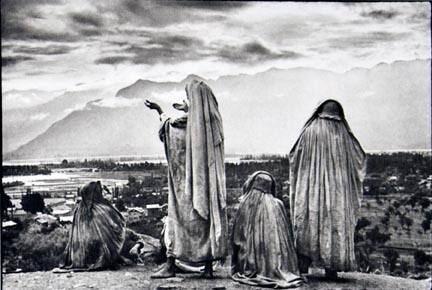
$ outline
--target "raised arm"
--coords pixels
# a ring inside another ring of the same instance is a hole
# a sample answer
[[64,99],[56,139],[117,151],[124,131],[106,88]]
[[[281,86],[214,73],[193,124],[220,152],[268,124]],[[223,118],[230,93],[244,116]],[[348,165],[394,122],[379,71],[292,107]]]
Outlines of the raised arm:
[[157,103],[149,101],[150,100],[145,100],[144,104],[150,109],[152,110],[156,110],[157,111],[159,115],[162,115],[163,114],[163,110],[161,108]]

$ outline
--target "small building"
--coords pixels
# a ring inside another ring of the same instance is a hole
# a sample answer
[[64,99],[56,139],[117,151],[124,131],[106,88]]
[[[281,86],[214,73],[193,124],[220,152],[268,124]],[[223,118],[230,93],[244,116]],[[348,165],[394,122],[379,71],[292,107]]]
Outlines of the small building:
[[2,227],[3,229],[8,228],[12,228],[16,226],[17,224],[16,222],[12,221],[6,221],[2,222]]
[[73,216],[60,216],[59,219],[60,222],[65,224],[66,223],[72,223],[73,221]]
[[69,206],[63,205],[62,206],[54,207],[52,213],[52,215],[57,216],[64,216],[68,215],[71,211],[71,208]]
[[65,205],[73,208],[76,204],[75,200],[66,200]]
[[162,210],[169,205],[165,204],[161,205],[157,204],[149,204],[145,206],[148,211],[148,215],[150,216],[154,216],[153,215],[162,213]]
[[133,223],[139,221],[144,217],[148,215],[148,210],[140,207],[131,207],[127,209],[127,219],[128,223]]
[[34,218],[35,221],[40,224],[47,225],[58,222],[57,221],[57,218],[55,216],[47,214],[44,214],[38,213]]

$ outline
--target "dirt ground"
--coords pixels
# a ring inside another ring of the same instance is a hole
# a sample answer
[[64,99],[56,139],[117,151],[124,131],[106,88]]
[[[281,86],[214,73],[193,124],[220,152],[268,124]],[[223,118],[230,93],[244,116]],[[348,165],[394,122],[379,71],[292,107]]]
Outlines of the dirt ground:
[[[24,289],[35,289],[39,290],[52,289],[172,289],[259,289],[259,288],[240,284],[230,279],[228,268],[220,268],[215,273],[215,279],[209,280],[201,279],[198,274],[178,274],[177,277],[164,280],[154,280],[150,278],[154,266],[148,265],[146,266],[135,266],[125,267],[116,271],[82,272],[63,273],[43,272],[4,274],[2,276],[2,288],[11,290]],[[298,289],[414,289],[422,289],[427,290],[431,289],[431,280],[423,280],[419,281],[383,275],[376,275],[353,272],[347,273],[339,273],[339,281],[328,281],[324,276],[321,271],[317,270],[306,276],[308,283]]]

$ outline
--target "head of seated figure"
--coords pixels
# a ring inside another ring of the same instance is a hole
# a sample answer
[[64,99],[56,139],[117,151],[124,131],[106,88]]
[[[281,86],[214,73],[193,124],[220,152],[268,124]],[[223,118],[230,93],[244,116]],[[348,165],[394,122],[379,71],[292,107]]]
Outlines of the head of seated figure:
[[341,118],[343,118],[343,111],[341,106],[338,102],[331,100],[327,100],[329,101],[324,102],[319,113],[325,115]]
[[268,194],[275,195],[275,183],[274,179],[270,173],[263,171],[257,171],[249,177],[247,181],[246,181],[243,189],[245,194],[249,192],[254,189],[262,192]]
[[102,190],[102,186],[100,182],[100,181],[95,182],[93,181],[86,185],[80,190],[80,194],[83,202],[86,204],[90,204],[95,201],[99,201],[103,199]]

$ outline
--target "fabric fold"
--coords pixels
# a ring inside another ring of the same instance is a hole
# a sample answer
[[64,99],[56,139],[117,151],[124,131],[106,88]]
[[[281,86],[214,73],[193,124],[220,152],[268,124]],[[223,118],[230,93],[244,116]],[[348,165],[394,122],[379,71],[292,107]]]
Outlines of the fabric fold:
[[[227,230],[225,177],[222,124],[215,97],[208,86],[202,82],[193,81],[185,87],[190,104],[188,115],[174,120],[168,119],[163,122],[159,133],[160,138],[164,143],[166,156],[168,163],[168,185],[169,189],[168,204],[168,215],[166,225],[165,240],[167,248],[167,255],[185,262],[198,263],[210,260],[223,259],[227,253]],[[219,143],[215,145],[214,138],[217,134],[221,134],[217,139]]]
[[91,182],[80,190],[82,200],[77,206],[74,211],[74,216],[67,246],[64,252],[64,260],[61,267],[66,268],[89,270],[96,270],[105,269],[114,266],[121,258],[120,253],[125,239],[126,227],[126,223],[120,212],[111,205],[110,202],[103,198],[101,184],[98,182]]
[[[296,245],[299,256],[304,256],[309,258],[315,266],[320,266],[339,271],[356,270],[354,250],[354,233],[362,196],[362,183],[365,172],[365,153],[346,122],[342,106],[334,100],[328,100],[320,104],[306,123],[298,139],[290,153],[290,180],[291,214]],[[339,114],[334,116],[332,112],[322,112],[329,103],[337,104]]]
[[275,183],[273,178],[268,172],[260,171],[250,176],[244,186],[244,191],[234,223],[231,241],[233,250],[232,261],[232,278],[236,281],[247,285],[280,288],[287,288],[298,287],[304,282],[299,275],[296,252],[289,224],[289,220],[282,202],[274,197],[275,191]]

